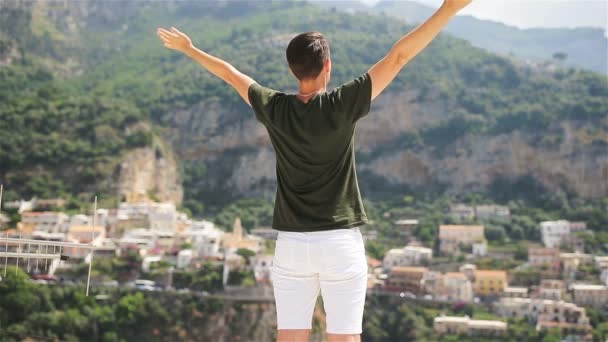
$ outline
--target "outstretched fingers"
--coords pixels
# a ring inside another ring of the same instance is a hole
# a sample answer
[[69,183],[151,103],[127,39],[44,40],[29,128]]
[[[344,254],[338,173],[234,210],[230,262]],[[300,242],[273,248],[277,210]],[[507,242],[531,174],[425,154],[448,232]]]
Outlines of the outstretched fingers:
[[157,34],[166,47],[172,48],[180,51],[184,49],[191,44],[189,37],[174,27],[170,27],[170,31],[163,28],[159,27],[157,30]]
[[164,44],[165,47],[170,48],[174,48],[172,44],[172,40],[178,36],[168,31],[158,27],[157,34],[161,40]]
[[158,28],[157,32],[159,35],[163,35],[169,37],[174,37],[174,38],[178,37],[178,35],[169,31],[166,30],[162,28]]
[[176,28],[175,27],[171,27],[171,31],[178,35],[184,35],[183,33]]

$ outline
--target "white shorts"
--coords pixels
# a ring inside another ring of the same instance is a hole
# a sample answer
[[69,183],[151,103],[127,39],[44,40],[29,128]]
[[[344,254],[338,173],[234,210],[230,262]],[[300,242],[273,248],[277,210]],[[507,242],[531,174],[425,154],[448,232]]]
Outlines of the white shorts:
[[361,334],[364,306],[366,297],[368,268],[364,243],[359,227],[310,232],[293,232],[279,231],[270,275],[273,286],[276,305],[278,329],[312,329],[312,317],[318,295],[322,295],[324,308],[326,315],[327,333],[342,334]]

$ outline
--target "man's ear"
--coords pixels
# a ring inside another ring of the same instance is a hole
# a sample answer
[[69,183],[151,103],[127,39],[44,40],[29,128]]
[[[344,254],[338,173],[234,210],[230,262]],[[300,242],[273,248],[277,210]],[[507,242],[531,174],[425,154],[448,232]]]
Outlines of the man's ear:
[[331,69],[332,63],[331,65],[331,60],[332,59],[328,58],[325,63],[325,68],[329,74],[330,72],[331,74]]

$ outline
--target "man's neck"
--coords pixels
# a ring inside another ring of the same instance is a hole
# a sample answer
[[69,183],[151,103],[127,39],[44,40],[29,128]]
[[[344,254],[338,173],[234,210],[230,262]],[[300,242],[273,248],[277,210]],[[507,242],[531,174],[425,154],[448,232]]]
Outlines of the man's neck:
[[308,98],[313,96],[317,93],[322,91],[326,91],[326,86],[324,78],[321,76],[314,80],[306,80],[300,82],[299,90],[299,94],[301,97]]

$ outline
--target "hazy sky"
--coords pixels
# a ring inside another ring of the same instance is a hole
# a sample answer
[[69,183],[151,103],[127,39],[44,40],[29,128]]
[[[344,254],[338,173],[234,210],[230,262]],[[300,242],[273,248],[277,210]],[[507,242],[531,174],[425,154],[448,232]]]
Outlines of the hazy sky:
[[[502,22],[522,28],[537,27],[568,27],[591,26],[604,28],[608,33],[608,0],[476,0],[461,12],[465,14],[469,14],[479,18]],[[440,0],[415,0],[419,2],[437,7],[444,1]],[[360,0],[371,5],[379,0]]]

